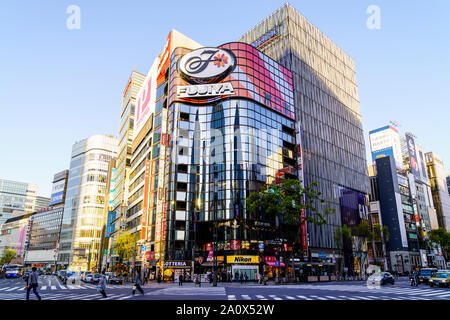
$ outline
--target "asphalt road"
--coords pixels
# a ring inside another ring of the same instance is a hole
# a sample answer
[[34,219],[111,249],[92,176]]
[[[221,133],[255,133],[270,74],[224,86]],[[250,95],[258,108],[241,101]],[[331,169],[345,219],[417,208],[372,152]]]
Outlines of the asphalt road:
[[[450,288],[431,288],[425,285],[421,285],[417,287],[410,287],[408,278],[401,278],[397,280],[395,285],[388,285],[380,287],[369,287],[363,282],[338,282],[280,285],[270,284],[266,286],[253,284],[220,283],[215,287],[208,283],[203,283],[201,287],[195,286],[191,283],[184,283],[182,287],[175,283],[149,283],[143,287],[145,296],[137,292],[133,297],[131,293],[133,284],[116,285],[108,284],[106,290],[107,298],[103,298],[96,290],[93,284],[78,283],[63,285],[56,276],[40,276],[39,293],[43,300],[367,300],[450,300]],[[0,279],[0,300],[25,300],[26,295],[24,280],[20,279]],[[36,296],[31,292],[29,300],[37,300]]]

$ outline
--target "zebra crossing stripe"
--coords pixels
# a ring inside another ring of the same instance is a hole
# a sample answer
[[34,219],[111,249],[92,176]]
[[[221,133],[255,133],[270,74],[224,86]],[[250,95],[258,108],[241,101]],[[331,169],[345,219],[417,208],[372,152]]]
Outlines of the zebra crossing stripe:
[[8,287],[3,287],[5,288],[0,288],[0,291],[6,290]]
[[57,289],[56,286],[51,286],[51,290],[56,290]]
[[250,296],[246,295],[240,295],[246,300],[251,300]]
[[422,296],[441,296],[447,293],[445,292],[439,292],[437,293],[425,294]]
[[321,300],[329,300],[327,298],[321,297],[314,295],[310,295],[310,297],[315,298]]
[[358,300],[355,298],[344,296],[338,296],[343,298],[345,299],[354,300]]
[[295,300],[295,298],[294,297],[285,295],[286,298],[291,300]]
[[336,297],[332,296],[325,296],[328,298],[336,300],[340,300]]
[[280,298],[275,295],[270,295],[268,296],[275,300],[282,300],[282,298]]
[[357,298],[364,300],[373,300],[371,298],[359,296],[354,296]]
[[256,297],[260,300],[268,300],[268,299],[261,295],[256,295]]
[[236,299],[235,295],[228,295],[228,300],[236,300]]
[[42,285],[41,290],[46,290],[47,286],[43,286]]
[[127,295],[129,296],[125,296],[118,299],[118,300],[122,300],[131,298],[134,296],[131,295]]
[[4,291],[9,291],[18,290],[22,288],[23,290],[23,287],[15,287],[11,288]]
[[112,295],[108,295],[107,298],[102,298],[102,300],[109,300],[114,298],[118,298],[117,297],[122,295],[113,294]]
[[311,299],[305,296],[299,295],[296,296],[302,299],[309,300],[314,300],[312,299]]

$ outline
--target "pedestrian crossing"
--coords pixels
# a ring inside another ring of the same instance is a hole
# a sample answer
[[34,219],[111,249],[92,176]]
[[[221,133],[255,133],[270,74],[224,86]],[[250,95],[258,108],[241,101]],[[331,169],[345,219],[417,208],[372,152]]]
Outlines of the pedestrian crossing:
[[227,300],[292,300],[323,300],[321,301],[329,300],[331,301],[336,300],[354,300],[352,301],[361,300],[367,301],[376,300],[432,300],[427,298],[420,298],[408,296],[366,296],[360,295],[356,296],[346,295],[340,295],[336,296],[332,295],[321,296],[315,295],[266,295],[268,296],[262,295],[232,295],[227,295]]
[[405,295],[415,297],[419,297],[424,298],[428,297],[437,298],[450,299],[450,290],[445,288],[425,288],[403,287],[391,287],[387,286],[379,287],[373,287],[362,285],[335,285],[337,284],[329,285],[318,285],[306,284],[301,286],[287,285],[283,288],[290,289],[308,289],[330,291],[338,291],[351,292],[357,295],[359,293],[371,293],[384,294]]
[[[96,289],[96,285],[89,284],[71,285],[72,284],[65,285],[58,283],[55,285],[43,285],[39,286],[38,291],[47,291],[68,290],[91,290]],[[10,286],[0,287],[0,293],[3,292],[24,291],[26,285],[25,283],[21,286]],[[133,285],[121,285],[117,286],[111,285],[106,285],[106,290],[113,289],[131,289]]]
[[[63,293],[56,293],[42,294],[41,296],[42,300],[126,300],[134,297],[130,293],[108,294],[105,299],[99,292],[94,293],[92,292],[88,294],[73,293],[69,294]],[[0,300],[25,300],[25,293],[15,294],[11,294],[0,296]],[[30,300],[35,300],[37,299],[33,293],[30,293]]]

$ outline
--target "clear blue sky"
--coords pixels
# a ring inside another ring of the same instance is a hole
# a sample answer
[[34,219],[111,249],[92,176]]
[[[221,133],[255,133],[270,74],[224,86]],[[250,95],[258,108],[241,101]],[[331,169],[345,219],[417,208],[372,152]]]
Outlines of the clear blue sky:
[[[133,66],[138,65],[137,70],[146,74],[152,61],[162,48],[169,31],[174,28],[202,44],[214,46],[236,39],[282,5],[284,1],[251,0],[207,1],[99,1],[63,0],[45,1],[28,1],[17,0],[0,2],[0,178],[39,184],[40,195],[49,196],[53,174],[69,167],[72,144],[93,134],[107,133],[117,135],[120,118],[121,95]],[[449,127],[450,119],[450,0],[415,1],[363,0],[342,1],[328,0],[305,1],[293,0],[291,4],[335,42],[355,60],[366,140],[368,131],[397,120],[405,131],[412,131],[427,151],[431,150],[439,154],[450,169]],[[366,27],[367,7],[374,4],[381,8],[381,30],[370,30]],[[66,26],[67,15],[66,10],[69,5],[78,5],[81,10],[81,30],[69,30]]]

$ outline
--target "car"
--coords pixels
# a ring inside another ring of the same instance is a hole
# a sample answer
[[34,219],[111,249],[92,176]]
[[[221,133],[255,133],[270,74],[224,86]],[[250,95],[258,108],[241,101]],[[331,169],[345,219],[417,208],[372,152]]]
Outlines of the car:
[[81,276],[79,272],[70,272],[72,273],[68,273],[67,278],[68,282],[74,284],[75,282],[79,282],[81,280]]
[[109,283],[112,284],[121,284],[119,285],[123,284],[123,280],[122,279],[118,274],[112,274],[110,278],[109,279]]
[[87,283],[90,283],[92,279],[93,275],[93,274],[89,272],[90,273],[85,274],[84,279],[83,281]]
[[97,284],[99,283],[100,279],[100,274],[93,274],[90,280],[90,283]]
[[432,287],[436,286],[441,287],[441,286],[446,287],[450,287],[450,271],[442,270],[443,271],[440,270],[434,274],[429,280],[429,285]]
[[429,279],[439,270],[435,268],[421,268],[419,271],[418,276],[419,280],[419,284],[424,283],[424,284],[428,284],[429,283]]
[[389,283],[393,285],[394,285],[395,281],[393,275],[387,272],[379,272],[370,276],[367,280],[367,285],[384,285]]

